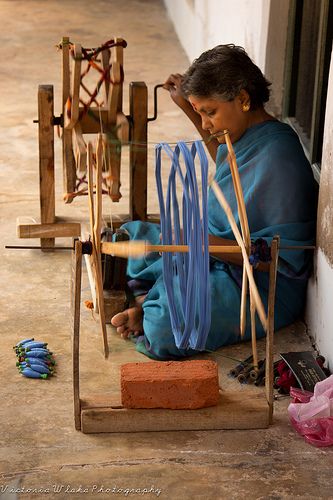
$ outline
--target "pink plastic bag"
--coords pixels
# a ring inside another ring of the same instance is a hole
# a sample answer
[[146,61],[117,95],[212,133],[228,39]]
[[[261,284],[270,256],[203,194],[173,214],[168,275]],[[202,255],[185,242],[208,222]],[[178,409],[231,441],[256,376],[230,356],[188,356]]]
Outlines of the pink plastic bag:
[[328,446],[333,445],[333,374],[331,376],[315,385],[313,394],[293,388],[291,394],[295,401],[303,401],[301,402],[293,402],[289,405],[288,410],[290,420],[295,429],[304,437],[306,441],[318,447]]

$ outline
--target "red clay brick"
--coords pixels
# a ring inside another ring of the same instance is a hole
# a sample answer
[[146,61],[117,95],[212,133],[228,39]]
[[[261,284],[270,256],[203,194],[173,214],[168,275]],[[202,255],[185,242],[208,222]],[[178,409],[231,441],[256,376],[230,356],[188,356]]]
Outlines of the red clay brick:
[[216,362],[209,360],[191,360],[189,361],[176,361],[162,362],[156,361],[141,363],[128,363],[121,366],[121,391],[122,405],[127,408],[158,408],[181,409],[193,409],[213,406],[218,403],[219,397],[218,367]]

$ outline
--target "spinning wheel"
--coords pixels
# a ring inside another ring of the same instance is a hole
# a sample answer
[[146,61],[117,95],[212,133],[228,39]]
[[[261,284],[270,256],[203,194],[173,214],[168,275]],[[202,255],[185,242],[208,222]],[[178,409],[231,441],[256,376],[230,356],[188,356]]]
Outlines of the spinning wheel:
[[[165,410],[144,410],[126,409],[109,397],[90,397],[83,400],[80,396],[79,371],[79,340],[82,255],[87,253],[91,256],[96,283],[97,295],[100,306],[100,321],[105,358],[109,355],[104,318],[101,271],[101,253],[133,258],[148,252],[188,252],[188,245],[151,245],[145,241],[113,242],[101,242],[100,234],[101,206],[102,137],[99,135],[96,152],[95,200],[93,190],[93,157],[91,144],[88,145],[88,177],[91,239],[87,242],[76,241],[73,262],[73,320],[72,324],[73,336],[73,367],[75,424],[77,429],[86,432],[125,432],[161,430],[230,429],[260,428],[265,427],[271,422],[273,409],[273,344],[275,291],[278,248],[278,238],[273,239],[271,247],[270,279],[267,317],[262,307],[261,301],[252,276],[246,248],[229,207],[218,187],[213,182],[212,186],[225,212],[234,231],[238,246],[208,246],[209,253],[242,253],[254,303],[267,332],[266,353],[266,396],[240,393],[222,393],[220,402],[217,407],[195,410]],[[250,409],[250,414],[246,411]]]
[[[157,85],[154,90],[154,116],[148,119],[148,98],[147,87],[144,82],[131,82],[129,86],[129,115],[125,116],[122,110],[124,71],[123,50],[127,43],[121,38],[115,38],[94,49],[87,49],[78,44],[71,43],[68,37],[64,37],[58,47],[62,49],[62,113],[58,116],[54,116],[53,85],[40,85],[38,91],[38,121],[39,148],[40,208],[40,223],[28,224],[20,223],[17,227],[18,238],[41,238],[41,249],[53,249],[57,237],[78,237],[81,232],[80,223],[60,221],[55,215],[54,134],[54,125],[61,129],[64,196],[65,203],[71,203],[76,196],[88,195],[87,180],[87,153],[86,135],[103,133],[103,141],[102,192],[108,195],[115,203],[121,199],[120,178],[121,148],[123,143],[129,144],[129,196],[127,213],[119,217],[118,225],[127,220],[147,220],[147,173],[147,136],[148,122],[156,119],[157,115]],[[93,72],[98,75],[97,81],[91,88]],[[158,220],[153,216],[150,220]]]

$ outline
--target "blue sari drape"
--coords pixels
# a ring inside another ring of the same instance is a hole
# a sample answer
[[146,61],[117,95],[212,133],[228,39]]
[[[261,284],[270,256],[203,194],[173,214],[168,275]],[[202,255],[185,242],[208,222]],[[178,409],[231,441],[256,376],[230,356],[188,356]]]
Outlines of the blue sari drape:
[[[281,245],[313,245],[315,241],[317,190],[310,165],[305,156],[297,135],[290,126],[277,121],[267,121],[249,128],[233,146],[235,151],[244,197],[252,239],[265,238],[269,244],[274,235],[280,235]],[[130,280],[138,280],[146,285],[149,290],[143,304],[143,323],[144,335],[137,342],[137,350],[155,359],[173,359],[194,354],[194,350],[181,350],[176,347],[171,327],[167,301],[162,272],[162,260],[157,254],[149,254],[140,259],[129,259],[128,264],[128,275]],[[212,315],[211,326],[206,345],[207,351],[240,341],[239,319],[242,269],[238,266],[227,264],[211,257],[210,268],[210,280],[212,299]],[[304,305],[307,281],[311,270],[312,253],[304,250],[289,251],[281,249],[278,266],[275,313],[275,329],[279,329],[293,322],[300,316]],[[227,145],[220,145],[217,153],[215,178],[227,199],[239,224],[236,199],[227,158]],[[223,238],[235,239],[225,214],[211,190],[208,199],[209,233]],[[154,244],[159,244],[160,229],[158,225],[146,222],[134,221],[122,226],[129,232],[131,239],[145,239]],[[263,303],[267,307],[268,273],[255,272],[255,277]],[[248,307],[245,340],[250,339],[250,324]],[[257,336],[261,337],[265,333],[257,320]]]

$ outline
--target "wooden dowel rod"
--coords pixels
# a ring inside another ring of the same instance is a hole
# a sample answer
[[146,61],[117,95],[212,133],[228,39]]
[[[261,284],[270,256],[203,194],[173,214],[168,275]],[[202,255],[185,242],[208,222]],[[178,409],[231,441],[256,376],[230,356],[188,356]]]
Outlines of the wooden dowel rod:
[[[148,245],[148,252],[183,252],[185,253],[189,251],[188,245]],[[208,248],[209,253],[230,254],[237,254],[241,253],[241,248],[237,245],[221,246],[223,245],[209,245]]]
[[[122,257],[126,257],[130,254],[139,256],[152,252],[180,252],[185,253],[189,251],[188,245],[155,245],[151,244],[147,241],[141,240],[130,240],[132,241],[118,242],[101,242],[101,253],[113,255]],[[230,254],[239,254],[243,252],[239,245],[209,245],[208,248],[209,253]],[[290,248],[286,246],[281,248],[294,250],[294,247]],[[298,249],[307,249],[310,247],[305,247],[299,246]]]
[[[100,247],[101,249],[101,253],[123,257],[132,256],[130,257],[137,256],[139,257],[147,253],[156,252],[178,252],[185,253],[189,251],[189,245],[153,245],[148,242],[139,240],[133,241],[117,242],[102,242]],[[224,246],[218,245],[211,245],[208,247],[209,253],[230,254],[238,254],[242,253],[241,248],[237,245]]]

